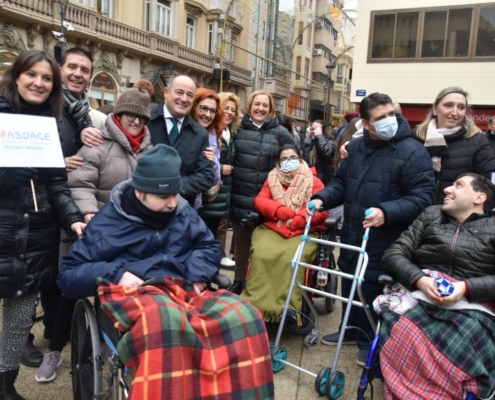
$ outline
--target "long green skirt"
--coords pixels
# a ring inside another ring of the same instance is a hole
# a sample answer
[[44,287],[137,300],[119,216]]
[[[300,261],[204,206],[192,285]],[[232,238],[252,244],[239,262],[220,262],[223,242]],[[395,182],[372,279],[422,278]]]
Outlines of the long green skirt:
[[[245,290],[242,295],[245,298],[261,311],[266,322],[279,322],[281,313],[286,301],[292,275],[291,262],[294,258],[297,248],[301,242],[301,235],[291,238],[285,238],[265,226],[261,225],[256,228],[252,235],[251,248],[251,264]],[[318,248],[318,243],[310,242],[306,244],[301,261],[307,263],[314,261]],[[290,307],[301,312],[303,298],[300,290],[295,285],[290,302]],[[298,273],[298,280],[304,285],[305,268],[300,267]],[[298,325],[300,326],[302,320],[298,314]],[[309,235],[316,238],[318,233],[314,233]]]

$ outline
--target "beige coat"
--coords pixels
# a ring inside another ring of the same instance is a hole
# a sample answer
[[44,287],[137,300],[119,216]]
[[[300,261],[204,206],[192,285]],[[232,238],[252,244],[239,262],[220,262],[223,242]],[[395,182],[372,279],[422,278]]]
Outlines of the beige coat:
[[110,114],[101,128],[104,144],[90,148],[84,145],[76,154],[84,159],[83,166],[68,174],[68,182],[72,192],[72,197],[84,215],[98,212],[109,200],[111,191],[118,183],[131,178],[138,159],[152,148],[149,130],[145,127],[146,133],[139,149],[133,153],[128,139],[113,121]]

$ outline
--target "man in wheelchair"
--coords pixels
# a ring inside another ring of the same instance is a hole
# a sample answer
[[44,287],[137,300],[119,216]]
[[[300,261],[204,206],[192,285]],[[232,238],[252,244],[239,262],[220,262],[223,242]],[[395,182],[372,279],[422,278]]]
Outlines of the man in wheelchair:
[[495,218],[491,211],[495,205],[495,187],[487,178],[469,173],[459,176],[452,186],[445,189],[446,196],[443,205],[428,207],[385,253],[382,261],[385,269],[399,283],[386,287],[383,295],[379,296],[374,303],[375,311],[382,316],[380,365],[385,381],[386,399],[422,398],[427,399],[463,399],[466,392],[472,392],[480,398],[491,398],[495,389]]
[[98,291],[101,307],[119,330],[125,332],[117,347],[119,357],[132,373],[133,381],[128,398],[140,399],[214,398],[248,397],[261,399],[273,398],[273,378],[268,339],[260,313],[246,301],[234,294],[221,290],[216,292],[204,290],[218,272],[222,255],[221,247],[200,217],[181,196],[180,158],[174,148],[160,144],[139,159],[131,180],[123,182],[113,189],[109,203],[95,215],[82,239],[75,242],[69,254],[63,259],[58,279],[59,286],[66,297],[79,298],[93,296]]

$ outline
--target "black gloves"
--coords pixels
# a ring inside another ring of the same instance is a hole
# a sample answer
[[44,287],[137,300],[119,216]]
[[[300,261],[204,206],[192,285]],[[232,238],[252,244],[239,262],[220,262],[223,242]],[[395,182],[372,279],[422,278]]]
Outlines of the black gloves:
[[4,174],[0,174],[1,180],[1,186],[10,188],[17,187],[30,186],[30,179],[37,180],[38,178],[38,170],[31,168],[2,168]]

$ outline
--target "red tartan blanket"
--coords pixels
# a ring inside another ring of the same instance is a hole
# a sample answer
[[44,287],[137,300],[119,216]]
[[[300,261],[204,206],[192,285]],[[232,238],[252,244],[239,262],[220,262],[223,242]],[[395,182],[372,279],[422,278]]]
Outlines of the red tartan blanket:
[[164,277],[145,282],[142,288],[126,288],[102,281],[98,291],[102,307],[114,322],[117,329],[126,332],[118,344],[119,357],[130,370],[133,377],[129,398],[142,400],[173,399],[204,399],[208,400],[247,399],[274,399],[273,376],[268,337],[261,314],[245,300],[235,294],[222,290],[215,292],[207,291],[196,297],[190,283],[181,279]]
[[[385,396],[387,400],[430,399],[464,399],[466,392],[472,392],[481,398],[491,398],[495,390],[495,318],[493,314],[495,308],[493,303],[476,304],[461,300],[456,305],[448,307],[439,307],[426,301],[426,297],[419,292],[410,293],[398,283],[392,287],[386,286],[383,295],[378,297],[374,303],[375,310],[382,315],[380,364],[385,383]],[[438,272],[425,270],[431,277],[440,275],[451,281],[456,280]]]

